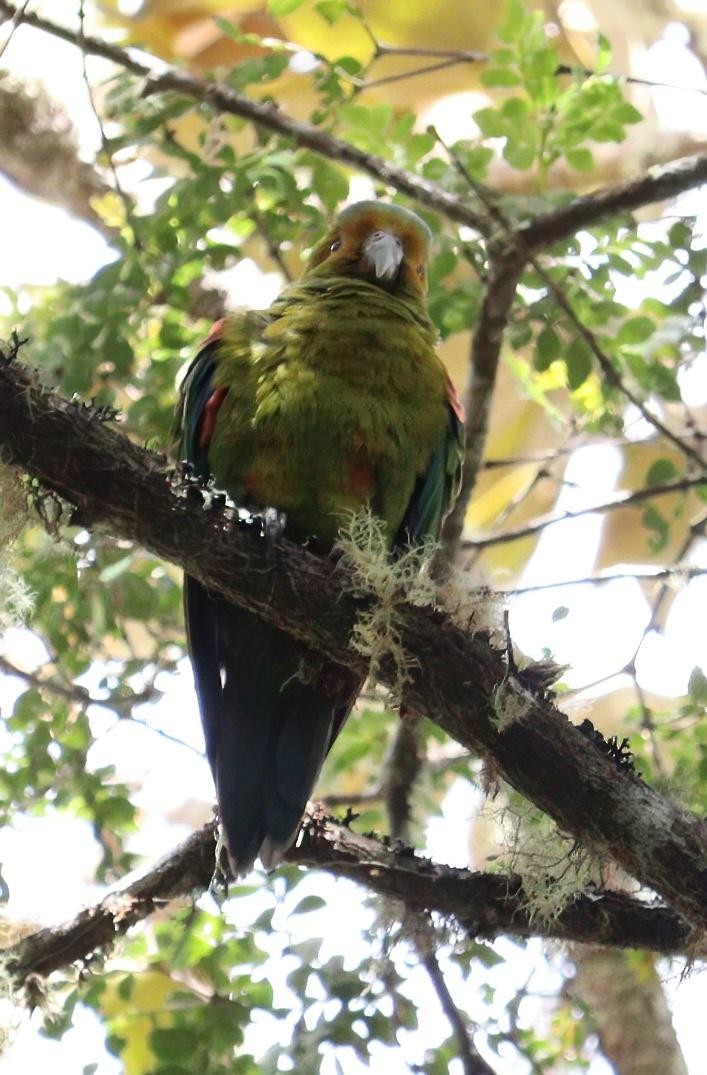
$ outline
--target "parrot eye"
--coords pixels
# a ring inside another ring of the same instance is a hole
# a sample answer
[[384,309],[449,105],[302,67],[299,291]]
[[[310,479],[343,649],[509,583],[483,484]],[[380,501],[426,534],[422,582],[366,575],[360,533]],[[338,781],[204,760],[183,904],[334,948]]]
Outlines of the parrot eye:
[[337,237],[332,243],[330,247],[330,251],[333,252],[337,251],[341,247],[342,243],[341,239]]

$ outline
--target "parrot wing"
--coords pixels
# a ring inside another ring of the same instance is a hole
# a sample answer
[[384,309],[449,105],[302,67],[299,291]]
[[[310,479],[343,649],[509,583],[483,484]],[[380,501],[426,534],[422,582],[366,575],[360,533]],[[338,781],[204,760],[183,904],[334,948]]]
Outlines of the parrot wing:
[[[361,681],[347,669],[328,670],[303,646],[253,614],[226,603],[187,574],[184,585],[184,606],[187,637],[208,757],[216,785],[221,818],[231,863],[237,876],[248,872],[258,854],[267,869],[277,864],[297,832],[305,805],[325,756],[361,688]],[[237,324],[231,317],[225,342],[222,325],[216,324],[184,376],[172,434],[175,455],[190,462],[198,476],[207,477],[211,472],[209,449],[219,409],[228,391],[247,394],[248,366],[230,363],[228,388],[219,383],[227,350],[236,341],[247,359],[248,337],[265,322],[246,313]]]
[[[208,423],[213,428],[220,396],[212,381],[217,368],[223,321],[219,321],[214,326],[188,368],[181,385],[180,396],[171,432],[172,452],[180,459],[189,462],[198,478],[207,478],[210,472],[208,461],[209,432]],[[188,649],[190,654],[209,761],[213,769],[218,729],[214,726],[215,714],[219,713],[222,691],[221,684],[218,628],[215,600],[203,586],[190,576],[184,575],[184,607]]]
[[426,470],[418,478],[406,512],[394,542],[394,548],[398,549],[422,544],[429,539],[436,540],[439,536],[443,521],[459,493],[464,455],[465,435],[465,417],[463,405],[450,379],[447,374],[448,421],[444,433],[430,459]]

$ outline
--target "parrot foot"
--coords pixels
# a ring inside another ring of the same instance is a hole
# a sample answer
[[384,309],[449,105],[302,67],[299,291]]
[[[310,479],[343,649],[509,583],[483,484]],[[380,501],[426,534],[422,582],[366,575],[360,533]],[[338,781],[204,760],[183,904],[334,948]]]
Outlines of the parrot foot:
[[275,543],[285,533],[287,519],[286,514],[273,507],[267,507],[260,515],[262,531],[264,537],[269,546]]
[[207,890],[220,908],[227,897],[230,876],[228,865],[227,851],[222,830],[219,826],[216,842],[214,871],[208,885]]

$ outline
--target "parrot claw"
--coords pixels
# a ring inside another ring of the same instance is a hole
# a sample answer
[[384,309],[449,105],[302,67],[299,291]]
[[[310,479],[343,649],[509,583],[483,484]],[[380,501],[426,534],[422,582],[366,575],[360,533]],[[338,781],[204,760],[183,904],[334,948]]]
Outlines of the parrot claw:
[[228,889],[229,879],[226,854],[226,847],[222,831],[219,826],[215,849],[215,861],[214,870],[207,889],[209,893],[218,905],[220,907],[226,898]]
[[263,534],[268,545],[274,544],[285,532],[287,519],[284,513],[273,507],[267,507],[261,514]]

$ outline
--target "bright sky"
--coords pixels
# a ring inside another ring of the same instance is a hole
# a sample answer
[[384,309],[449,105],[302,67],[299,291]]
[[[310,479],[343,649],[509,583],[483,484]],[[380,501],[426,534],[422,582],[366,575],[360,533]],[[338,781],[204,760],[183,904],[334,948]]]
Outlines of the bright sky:
[[[614,670],[632,652],[649,612],[638,585],[627,580],[595,589],[584,587],[530,595],[515,602],[511,620],[512,635],[522,650],[535,657],[547,646],[558,660],[573,665],[566,681],[578,687]],[[183,823],[165,821],[165,814],[196,824],[211,813],[212,787],[206,763],[194,750],[170,744],[150,731],[123,722],[117,728],[104,711],[96,710],[91,717],[97,740],[90,753],[89,765],[116,764],[119,777],[136,786],[135,801],[142,811],[141,827],[132,844],[149,861],[170,849],[188,830]],[[38,922],[60,921],[97,896],[91,880],[99,855],[87,822],[49,815],[41,818],[21,816],[0,835],[0,860],[11,894],[7,914]],[[85,280],[111,256],[108,246],[94,231],[60,211],[37,203],[0,178],[0,216],[3,221],[3,241],[0,245],[0,287]],[[665,637],[646,647],[640,673],[645,688],[668,695],[682,694],[695,663],[707,668],[707,640],[703,628],[707,578],[685,587],[671,607]],[[86,1064],[98,1061],[97,1075],[116,1075],[121,1066],[103,1051],[101,1030],[91,1013],[81,1010],[76,1028],[59,1044],[38,1037],[34,1023],[1,1002],[0,1018],[19,1019],[15,1042],[0,1058],[0,1075],[49,1069],[56,1075],[74,1075]],[[90,158],[98,139],[75,50],[21,28],[2,60],[20,76],[41,79],[55,98],[62,101],[78,126],[83,152]],[[603,521],[598,516],[549,527],[530,562],[523,582],[533,585],[557,576],[582,577],[592,570]],[[579,507],[603,501],[616,486],[620,461],[614,449],[598,446],[576,451],[569,466],[558,509]],[[438,859],[460,866],[467,864],[469,824],[479,805],[467,784],[459,782],[446,797],[444,817],[429,824],[427,851]],[[354,955],[370,917],[355,886],[337,881],[334,912],[290,921],[290,930],[324,934],[329,952],[339,951],[340,921],[347,920],[349,953]],[[188,668],[163,683],[165,698],[140,716],[201,750],[202,740]],[[558,986],[561,957],[545,957],[538,942],[522,952],[504,940],[498,946],[510,960],[491,975],[508,997],[537,966],[539,988],[549,991]],[[697,1040],[699,978],[695,976],[678,985],[675,975],[668,982],[677,1029],[693,1075],[703,1070],[702,1043]],[[695,84],[704,76],[686,49],[684,36],[672,31],[652,49],[646,61],[651,78]],[[1,644],[8,657],[26,669],[38,665],[44,655],[26,630],[11,630]],[[704,98],[681,94],[679,114],[667,90],[655,98],[686,126],[695,127],[697,113],[705,131]],[[402,1051],[379,1058],[390,1075],[403,1075],[420,1047],[413,1036]],[[408,988],[425,1011],[438,1011],[425,976],[413,972]],[[56,18],[75,18],[76,4],[69,0],[33,4]],[[18,681],[0,678],[0,707],[5,713],[23,687]],[[268,304],[277,289],[278,279],[270,275],[251,298],[254,304]],[[427,1042],[447,1036],[447,1026],[438,1017],[424,1027]],[[522,1075],[526,1068],[509,1052],[498,1075]],[[252,264],[233,270],[241,302],[243,281],[253,279]],[[527,1003],[523,1017],[536,1021],[545,1017],[540,1002]],[[693,403],[705,402],[707,378],[695,381]],[[554,624],[551,613],[561,604],[572,608],[569,617]],[[608,1075],[608,1066],[600,1059],[592,1065],[591,1075]],[[692,560],[707,566],[705,542]],[[450,986],[461,997],[461,981],[452,974]],[[346,1075],[365,1070],[352,1059]],[[251,1030],[255,1042],[262,1040],[265,1027]],[[321,1067],[324,1075],[335,1070],[331,1058]],[[323,879],[313,876],[311,884],[321,894]],[[47,904],[47,877],[51,878],[52,900]],[[275,982],[282,990],[283,968]],[[704,208],[693,195],[690,204]]]

